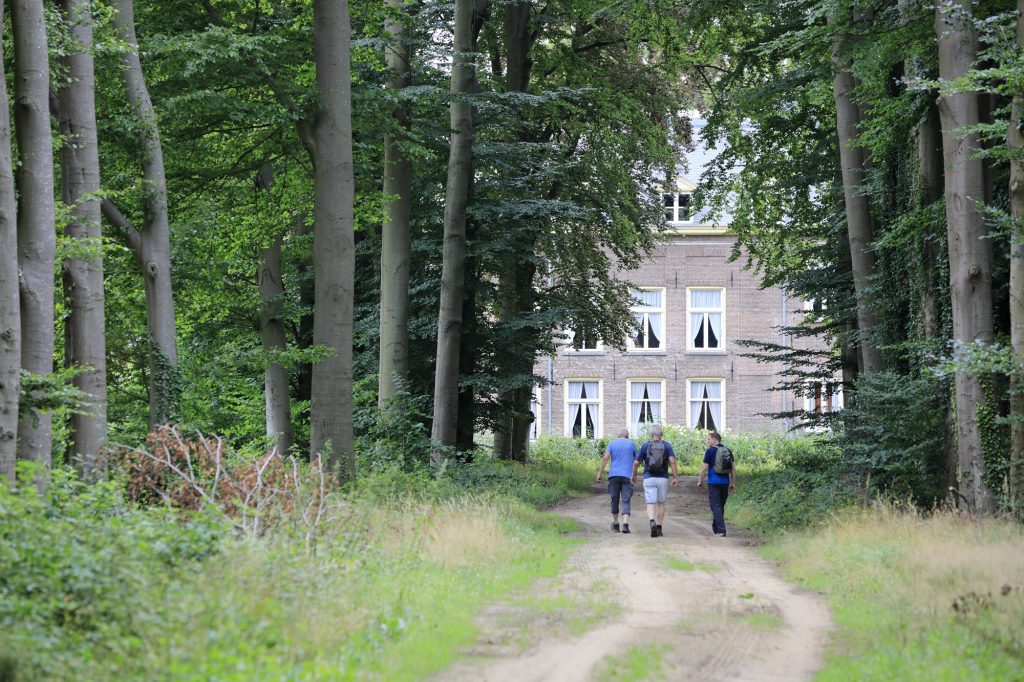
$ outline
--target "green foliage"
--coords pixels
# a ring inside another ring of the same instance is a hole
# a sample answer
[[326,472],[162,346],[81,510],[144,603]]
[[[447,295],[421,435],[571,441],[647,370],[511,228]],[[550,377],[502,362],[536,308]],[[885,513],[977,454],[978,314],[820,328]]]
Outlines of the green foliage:
[[836,511],[852,504],[859,498],[858,491],[860,482],[838,448],[826,441],[818,441],[812,450],[794,450],[780,458],[778,467],[746,473],[739,467],[737,471],[737,490],[729,498],[730,515],[734,522],[762,533],[798,528],[820,523]]
[[90,679],[95,659],[124,655],[126,648],[138,647],[138,631],[159,625],[160,614],[153,610],[170,581],[190,577],[204,559],[213,561],[226,534],[226,525],[215,513],[188,518],[163,509],[137,510],[127,503],[116,480],[86,485],[65,469],[54,470],[46,500],[36,494],[31,471],[25,471],[17,491],[0,485],[0,622],[5,622],[5,646],[16,661],[18,679]]
[[950,390],[949,380],[930,371],[912,375],[889,371],[866,375],[859,380],[855,400],[838,416],[843,428],[837,441],[847,454],[846,462],[873,489],[903,498],[909,496],[925,505],[937,504],[946,497],[947,473],[948,431],[946,408]]

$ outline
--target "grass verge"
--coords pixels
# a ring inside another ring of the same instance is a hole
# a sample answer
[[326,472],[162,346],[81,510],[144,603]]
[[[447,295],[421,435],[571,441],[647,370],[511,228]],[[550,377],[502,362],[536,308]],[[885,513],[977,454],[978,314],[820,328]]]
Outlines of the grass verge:
[[30,485],[14,493],[0,485],[0,669],[7,680],[419,680],[447,666],[476,636],[475,616],[481,608],[529,585],[534,579],[555,576],[575,541],[565,536],[576,524],[537,509],[537,505],[574,491],[571,462],[516,473],[511,465],[487,463],[481,473],[464,466],[461,479],[387,472],[364,478],[356,489],[330,495],[315,551],[311,553],[300,528],[284,525],[259,538],[237,533],[215,508],[196,514],[159,507],[142,508],[126,500],[122,481],[85,485],[64,472],[56,471],[46,499],[34,495]]
[[923,515],[880,505],[869,508],[845,510],[826,524],[810,530],[780,534],[765,549],[766,554],[782,562],[789,579],[827,595],[838,630],[820,680],[1024,680],[1024,530],[1014,523],[996,520],[974,521],[947,514]]

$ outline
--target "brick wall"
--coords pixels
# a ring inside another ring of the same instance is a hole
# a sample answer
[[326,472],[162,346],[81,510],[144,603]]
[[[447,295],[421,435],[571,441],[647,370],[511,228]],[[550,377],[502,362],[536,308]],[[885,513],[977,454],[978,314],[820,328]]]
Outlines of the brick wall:
[[[665,379],[665,423],[687,425],[687,378],[717,378],[725,381],[724,428],[733,431],[782,431],[783,423],[758,414],[793,409],[792,397],[769,389],[779,381],[780,363],[762,364],[742,356],[737,340],[753,339],[778,343],[783,340],[778,329],[783,323],[783,296],[779,288],[760,289],[756,275],[742,268],[742,262],[727,263],[735,238],[727,236],[677,236],[657,250],[649,262],[637,270],[619,274],[622,278],[639,286],[665,287],[665,335],[663,347],[657,352],[623,352],[608,348],[598,352],[561,351],[550,360],[553,385],[538,389],[539,432],[567,435],[565,423],[566,378],[598,378],[602,384],[602,412],[598,435],[613,435],[628,423],[628,378]],[[717,352],[687,351],[687,286],[724,287],[726,292],[725,349]],[[802,312],[802,302],[791,300],[786,302],[789,324],[797,322]],[[549,358],[541,358],[535,369],[538,375],[547,377]]]

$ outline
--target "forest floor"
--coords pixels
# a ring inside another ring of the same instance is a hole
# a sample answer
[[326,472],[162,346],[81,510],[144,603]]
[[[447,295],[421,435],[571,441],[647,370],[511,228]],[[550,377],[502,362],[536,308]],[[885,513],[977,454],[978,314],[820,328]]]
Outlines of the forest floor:
[[474,645],[463,650],[461,660],[434,678],[440,681],[505,682],[611,680],[743,680],[758,681],[810,679],[824,662],[824,653],[832,623],[825,601],[782,580],[773,564],[754,550],[752,535],[734,527],[725,539],[712,535],[706,489],[697,489],[695,477],[681,477],[679,488],[670,489],[663,538],[650,538],[641,485],[633,495],[632,534],[611,533],[607,494],[598,494],[562,504],[553,511],[578,522],[581,542],[558,577],[536,581],[529,590],[485,608],[478,617],[479,635]]

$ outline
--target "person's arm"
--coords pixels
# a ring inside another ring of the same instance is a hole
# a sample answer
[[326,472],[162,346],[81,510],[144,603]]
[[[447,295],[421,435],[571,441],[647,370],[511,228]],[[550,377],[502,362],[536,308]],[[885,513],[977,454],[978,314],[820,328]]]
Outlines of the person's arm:
[[698,478],[697,487],[701,487],[706,479],[708,472],[708,464],[705,462],[703,462],[701,468]]
[[595,481],[600,484],[605,467],[609,460],[611,456],[610,450],[606,450],[601,459],[596,473]]
[[735,462],[731,471],[730,472],[730,492],[734,492],[736,487],[735,480]]
[[671,485],[674,487],[678,486],[679,481],[678,478],[677,463],[674,456],[669,458],[669,462],[672,473],[672,480]]
[[[642,455],[638,453],[635,457],[633,467],[631,478],[631,483],[636,486],[637,480],[638,471],[641,461]],[[641,448],[641,454],[643,451]]]

